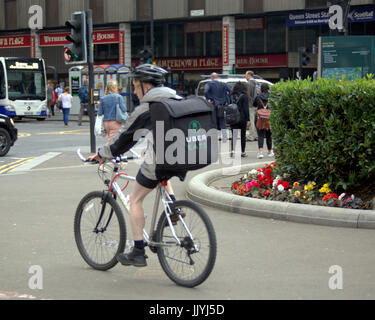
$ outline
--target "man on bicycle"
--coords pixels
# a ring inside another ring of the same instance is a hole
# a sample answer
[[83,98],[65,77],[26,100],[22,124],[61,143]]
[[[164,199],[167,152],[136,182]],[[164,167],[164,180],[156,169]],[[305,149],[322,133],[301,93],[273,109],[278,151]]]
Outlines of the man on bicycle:
[[[130,196],[130,219],[134,242],[134,249],[128,254],[121,253],[117,256],[118,261],[124,265],[131,265],[142,267],[147,265],[144,246],[143,235],[143,229],[145,225],[145,220],[143,206],[143,200],[159,183],[156,177],[155,170],[156,167],[155,160],[149,160],[155,158],[153,146],[152,127],[150,112],[150,102],[158,102],[167,98],[172,98],[181,99],[173,89],[162,86],[165,82],[165,76],[168,72],[160,67],[150,64],[142,64],[135,68],[135,71],[130,74],[134,88],[134,92],[140,100],[140,105],[136,108],[127,121],[125,126],[113,139],[110,144],[98,149],[98,153],[94,156],[89,158],[91,161],[96,160],[104,160],[111,159],[126,152],[135,145],[140,137],[138,130],[145,129],[149,130],[147,137],[148,144],[145,154],[145,159],[136,177],[136,181]],[[173,201],[175,201],[174,192],[169,181],[166,189]],[[178,218],[177,214],[173,214],[171,218],[175,222]]]

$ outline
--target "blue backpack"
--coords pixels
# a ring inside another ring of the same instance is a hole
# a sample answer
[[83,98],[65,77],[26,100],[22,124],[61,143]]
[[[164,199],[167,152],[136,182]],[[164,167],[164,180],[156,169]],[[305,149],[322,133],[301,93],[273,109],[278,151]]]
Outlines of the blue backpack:
[[81,101],[81,103],[89,103],[90,101],[89,91],[87,86],[83,86],[79,89],[79,93],[78,94]]

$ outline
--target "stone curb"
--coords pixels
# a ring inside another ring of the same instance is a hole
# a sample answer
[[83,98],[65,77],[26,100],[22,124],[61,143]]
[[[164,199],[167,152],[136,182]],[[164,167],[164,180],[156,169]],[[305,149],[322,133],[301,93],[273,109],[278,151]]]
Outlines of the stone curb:
[[[191,179],[187,188],[187,194],[190,199],[205,205],[236,213],[246,214],[252,216],[283,220],[288,221],[338,227],[343,227],[375,229],[375,210],[365,210],[347,209],[281,202],[257,199],[234,195],[208,187],[209,184],[221,177],[228,177],[228,175],[223,173],[224,168],[211,171],[200,174]],[[262,163],[254,163],[231,168],[232,171],[236,171],[236,175],[239,173],[245,173],[251,170],[266,165],[263,161]]]

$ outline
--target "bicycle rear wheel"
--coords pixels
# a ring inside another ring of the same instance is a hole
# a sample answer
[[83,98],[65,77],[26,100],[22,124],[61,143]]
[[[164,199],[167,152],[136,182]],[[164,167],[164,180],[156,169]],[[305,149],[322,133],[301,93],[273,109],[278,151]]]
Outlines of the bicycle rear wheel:
[[[175,209],[185,214],[184,221],[193,238],[191,238],[181,220],[174,226],[175,232],[181,243],[181,247],[177,244],[174,246],[160,246],[157,250],[159,260],[163,270],[172,281],[179,285],[187,287],[194,287],[200,284],[206,280],[212,271],[216,260],[216,235],[212,224],[208,216],[202,208],[190,201],[181,200],[174,203]],[[156,231],[156,242],[164,244],[172,244],[176,243],[175,239],[167,222],[166,214],[162,214],[159,219]]]
[[115,266],[118,262],[116,256],[124,251],[126,240],[126,230],[125,221],[120,207],[112,195],[101,191],[95,191],[86,195],[80,202],[77,208],[74,221],[74,231],[76,243],[79,251],[84,260],[95,269],[105,271]]

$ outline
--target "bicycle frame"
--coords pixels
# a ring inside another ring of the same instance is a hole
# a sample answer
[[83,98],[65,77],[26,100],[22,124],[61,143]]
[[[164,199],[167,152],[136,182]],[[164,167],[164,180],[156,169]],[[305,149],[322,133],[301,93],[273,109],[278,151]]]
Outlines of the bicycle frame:
[[[167,182],[163,181],[157,185],[150,229],[149,233],[143,228],[143,236],[148,246],[160,247],[161,246],[173,246],[177,245],[182,246],[180,239],[177,236],[172,222],[170,216],[172,213],[170,206],[173,202],[165,188]],[[134,181],[137,179],[133,176],[123,175],[119,174],[120,162],[127,162],[132,159],[139,158],[141,157],[132,149],[129,150],[134,154],[134,157],[118,157],[112,160],[114,167],[110,181],[105,180],[105,184],[109,187],[109,192],[118,196],[128,214],[130,214],[130,210],[129,195],[125,196],[120,186],[115,179],[119,178]],[[168,223],[174,239],[176,240],[176,244],[171,244],[159,243],[152,240],[156,229],[156,222],[160,201],[162,202]],[[179,219],[191,239],[194,240],[194,238],[182,217],[179,215]],[[78,148],[77,153],[78,157],[84,162],[88,162],[88,160],[84,158]],[[194,243],[195,250],[199,251],[198,247]],[[98,223],[99,226],[101,218],[100,216]],[[111,216],[107,223],[108,226]]]

